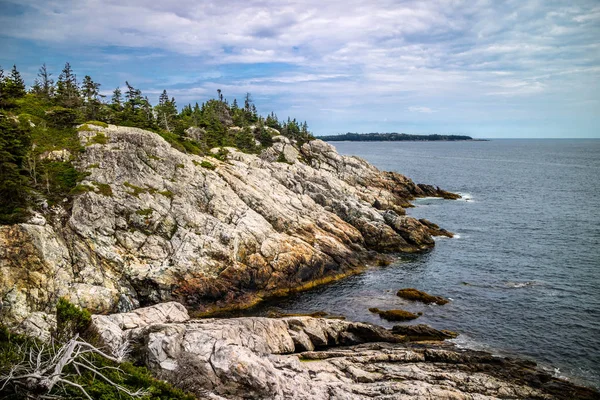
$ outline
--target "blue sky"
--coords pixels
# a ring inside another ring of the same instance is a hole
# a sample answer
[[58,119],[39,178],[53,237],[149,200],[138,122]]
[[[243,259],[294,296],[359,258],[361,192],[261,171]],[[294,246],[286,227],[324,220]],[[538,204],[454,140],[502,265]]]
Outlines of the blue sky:
[[127,80],[155,102],[163,88],[176,98],[178,105],[207,101],[220,88],[229,100],[251,92],[261,113],[274,111],[281,117],[293,116],[309,122],[309,128],[318,135],[351,132],[460,133],[480,137],[600,137],[600,3],[596,0],[553,1],[549,0],[492,1],[464,0],[399,1],[245,0],[214,1],[182,0],[174,2],[98,0],[0,0],[0,64],[6,70],[16,63],[29,85],[33,82],[40,65],[45,62],[56,77],[67,60],[80,78],[87,74],[100,83],[106,95]]

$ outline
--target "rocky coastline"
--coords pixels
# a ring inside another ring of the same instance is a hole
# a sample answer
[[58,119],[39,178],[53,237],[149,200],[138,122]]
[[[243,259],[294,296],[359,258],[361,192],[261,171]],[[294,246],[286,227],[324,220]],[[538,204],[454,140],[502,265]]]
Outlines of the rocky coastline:
[[593,390],[570,384],[537,369],[534,362],[493,356],[489,353],[456,348],[452,343],[442,341],[455,336],[452,332],[436,330],[425,325],[397,326],[390,330],[370,324],[334,319],[299,316],[276,318],[253,317],[191,320],[184,306],[171,301],[126,313],[93,317],[91,330],[106,348],[116,350],[127,344],[133,348],[133,356],[153,370],[156,375],[201,398],[220,399],[491,399],[597,399],[599,394]]
[[[130,361],[147,366],[155,375],[201,398],[218,399],[266,398],[271,399],[474,399],[519,398],[545,399],[598,398],[598,393],[549,376],[530,362],[495,357],[487,353],[461,349],[446,341],[457,334],[422,325],[396,326],[390,330],[374,325],[318,316],[206,318],[219,312],[249,307],[266,298],[310,288],[389,262],[395,254],[423,252],[435,247],[433,236],[452,237],[452,233],[429,221],[408,217],[405,210],[416,197],[455,199],[460,196],[426,184],[417,184],[398,173],[381,171],[360,158],[339,155],[332,146],[318,139],[301,144],[272,132],[274,145],[258,154],[247,154],[233,148],[213,149],[211,157],[181,153],[155,133],[136,128],[87,124],[78,132],[83,150],[76,156],[62,150],[44,156],[72,159],[79,172],[87,174],[76,197],[57,206],[41,207],[27,223],[0,226],[0,319],[13,331],[46,340],[56,323],[54,306],[60,298],[94,313],[88,335],[109,352],[130,347]],[[410,290],[397,295],[440,304],[447,300]],[[391,318],[406,319],[400,310],[372,310]]]
[[102,126],[87,123],[78,130],[83,151],[76,155],[51,152],[44,157],[72,158],[77,170],[86,176],[79,186],[81,192],[71,200],[49,207],[41,206],[29,223],[0,226],[0,315],[5,324],[20,327],[24,333],[36,335],[46,329],[58,298],[65,297],[74,304],[95,313],[124,312],[161,302],[176,300],[203,316],[217,311],[251,306],[266,297],[283,295],[357,273],[372,265],[389,262],[391,253],[426,251],[434,246],[433,234],[444,234],[432,225],[404,215],[414,197],[431,196],[458,198],[455,194],[424,184],[416,184],[400,174],[381,171],[360,158],[340,156],[328,143],[315,140],[300,145],[272,130],[274,144],[259,154],[247,154],[233,148],[212,149],[212,156],[197,156],[180,152],[155,133],[140,129],[112,125]]

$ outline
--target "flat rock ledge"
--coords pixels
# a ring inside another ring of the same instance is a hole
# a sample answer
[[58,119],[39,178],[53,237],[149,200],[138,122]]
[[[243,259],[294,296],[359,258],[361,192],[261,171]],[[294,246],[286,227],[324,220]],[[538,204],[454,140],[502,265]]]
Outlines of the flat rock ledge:
[[[599,394],[593,390],[576,386],[537,370],[533,362],[495,357],[488,353],[456,348],[452,343],[438,341],[411,343],[407,337],[374,325],[334,319],[303,317],[269,318],[255,317],[191,320],[182,304],[171,302],[120,314],[93,316],[92,326],[100,342],[110,350],[115,350],[127,343],[132,347],[131,357],[144,363],[162,378],[202,398],[221,399],[498,399],[598,399]],[[432,337],[445,337],[440,331],[419,327]],[[405,333],[416,334],[409,330]]]

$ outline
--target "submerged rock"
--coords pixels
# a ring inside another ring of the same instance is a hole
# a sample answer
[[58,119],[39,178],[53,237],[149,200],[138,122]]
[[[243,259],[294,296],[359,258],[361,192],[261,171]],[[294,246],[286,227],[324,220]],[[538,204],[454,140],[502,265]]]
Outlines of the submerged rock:
[[[292,317],[276,319],[258,317],[194,320],[165,323],[164,316],[179,308],[171,303],[118,316],[111,315],[92,319],[95,326],[108,348],[119,348],[126,340],[134,344],[136,361],[142,361],[158,375],[183,389],[191,391],[200,398],[246,399],[251,398],[286,399],[481,399],[512,398],[543,399],[597,399],[597,392],[567,383],[538,370],[532,362],[494,357],[488,353],[459,349],[448,343],[415,344],[406,342],[406,337],[371,324],[307,317]],[[106,324],[103,318],[109,321],[136,321],[132,329],[118,323]],[[150,316],[157,316],[156,324],[151,322]]]
[[418,315],[404,310],[398,309],[384,311],[377,308],[369,308],[370,312],[378,314],[382,318],[389,321],[403,321],[416,319],[420,316]]
[[[428,195],[446,196],[445,192],[432,187],[419,186],[403,175],[381,171],[360,158],[340,156],[330,144],[317,140],[299,146],[285,137],[278,137],[273,148],[267,149],[263,155],[246,154],[231,148],[219,152],[220,159],[181,153],[156,134],[138,128],[90,125],[90,129],[79,131],[83,151],[72,161],[79,171],[88,175],[80,184],[94,189],[75,195],[69,207],[54,206],[42,212],[46,222],[0,226],[0,318],[8,325],[24,324],[36,312],[51,314],[57,297],[66,297],[73,303],[97,313],[122,311],[175,299],[204,314],[221,309],[247,307],[267,296],[283,294],[356,273],[371,265],[388,262],[390,258],[380,253],[416,252],[429,249],[435,245],[426,226],[415,219],[404,215],[411,198]],[[273,161],[269,151],[282,151],[286,162]],[[201,135],[203,131],[191,129],[187,136]],[[93,139],[100,134],[106,139],[99,142]]]
[[434,303],[440,305],[448,304],[449,300],[444,298],[440,296],[434,296],[422,291],[412,288],[408,288],[406,289],[402,289],[397,292],[397,296],[409,300],[422,302],[428,304]]

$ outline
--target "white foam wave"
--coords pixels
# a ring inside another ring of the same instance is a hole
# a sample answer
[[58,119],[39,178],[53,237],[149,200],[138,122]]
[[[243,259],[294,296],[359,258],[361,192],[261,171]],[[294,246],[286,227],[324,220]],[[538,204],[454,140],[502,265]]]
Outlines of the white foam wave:
[[458,192],[458,193],[461,197],[460,199],[456,199],[460,201],[471,202],[475,202],[472,195],[469,193],[464,193]]
[[506,282],[505,285],[510,288],[520,288],[537,285],[538,283],[534,281],[528,281],[524,282]]

